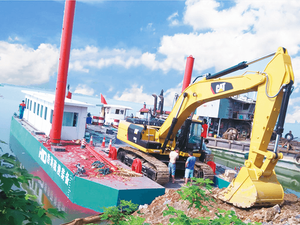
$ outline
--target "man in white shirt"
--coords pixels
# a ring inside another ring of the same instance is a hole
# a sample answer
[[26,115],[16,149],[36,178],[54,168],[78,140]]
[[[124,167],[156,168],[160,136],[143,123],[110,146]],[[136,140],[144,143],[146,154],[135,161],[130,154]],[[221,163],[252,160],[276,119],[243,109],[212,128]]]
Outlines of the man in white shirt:
[[172,177],[172,183],[176,182],[175,181],[175,177],[176,163],[176,159],[180,158],[179,157],[179,150],[177,147],[175,150],[170,152],[169,156],[170,160],[168,165],[169,171],[169,173]]

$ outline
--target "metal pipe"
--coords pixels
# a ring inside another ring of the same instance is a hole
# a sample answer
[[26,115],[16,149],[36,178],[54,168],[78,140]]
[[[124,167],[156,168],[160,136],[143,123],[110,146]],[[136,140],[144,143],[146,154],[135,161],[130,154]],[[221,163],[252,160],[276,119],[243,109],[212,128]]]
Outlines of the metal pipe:
[[281,134],[277,134],[276,137],[274,149],[274,153],[277,153],[278,151],[278,147],[279,141],[281,137]]
[[278,145],[279,139],[280,139],[284,129],[283,127],[286,116],[287,109],[290,95],[291,95],[292,89],[293,81],[289,81],[291,82],[283,89],[284,92],[281,105],[279,116],[277,124],[276,131],[277,135],[276,136],[276,140],[274,148],[274,153],[277,153],[278,149]]
[[157,108],[157,95],[156,94],[152,94],[152,95],[154,98],[154,105],[153,112],[153,116],[156,116]]
[[187,96],[188,94],[187,93],[183,93],[183,98],[178,110],[175,117],[177,118],[182,106],[184,100]]
[[176,124],[178,120],[178,115],[182,106],[184,100],[188,95],[185,91],[183,94],[183,98],[178,110],[176,115],[173,119],[170,127],[165,140],[162,147],[162,150],[163,154],[166,147],[167,143],[170,139],[170,137]]
[[268,55],[255,60],[251,61],[246,64],[249,66],[251,64],[255,63],[264,59],[271,57],[275,55],[275,53],[272,53]]
[[213,79],[218,78],[220,77],[236,71],[239,70],[246,68],[251,64],[255,63],[262,60],[275,55],[275,53],[273,53],[268,55],[252,61],[248,62],[244,61],[236,65],[221,71],[214,74],[210,74],[206,75],[206,79]]
[[218,127],[217,137],[219,137],[220,131],[221,121],[222,119],[220,117]]
[[64,106],[66,89],[68,70],[70,53],[72,34],[73,25],[75,10],[75,6],[76,0],[66,0],[64,17],[61,41],[61,45],[59,62],[58,75],[56,87],[56,91],[55,98],[52,127],[50,134],[50,141],[55,144],[59,144],[61,139],[61,134]]
[[189,85],[191,81],[192,71],[193,69],[194,59],[191,54],[189,57],[187,57],[186,67],[184,77],[182,88],[182,92],[180,93],[184,92],[184,91]]

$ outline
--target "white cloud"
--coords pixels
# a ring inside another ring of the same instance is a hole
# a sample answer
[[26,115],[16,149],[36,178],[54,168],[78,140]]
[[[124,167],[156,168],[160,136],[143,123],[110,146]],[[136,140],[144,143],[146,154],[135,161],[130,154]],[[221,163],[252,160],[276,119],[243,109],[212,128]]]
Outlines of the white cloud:
[[300,120],[300,108],[299,106],[295,106],[293,112],[291,113],[287,113],[285,122],[288,123],[293,123],[298,122],[299,124]]
[[108,90],[108,92],[112,92],[114,90],[114,86],[110,86]]
[[20,38],[16,37],[13,38],[9,36],[8,39],[9,42],[19,41],[19,39]]
[[299,85],[300,81],[300,57],[294,57],[296,58],[292,58],[292,63],[295,79],[295,87],[294,91],[295,93],[299,93],[299,89],[300,89]]
[[[221,10],[218,2],[214,0],[187,0],[183,20],[177,22],[193,28],[193,33],[178,33],[171,36],[166,35],[161,37],[161,42],[156,53],[145,52],[133,47],[129,49],[117,49],[99,48],[95,46],[87,46],[82,49],[71,49],[70,70],[88,73],[92,68],[98,70],[116,65],[129,69],[134,67],[143,66],[151,70],[161,70],[165,72],[172,70],[184,71],[187,56],[191,55],[195,58],[194,71],[199,73],[213,67],[218,71],[233,65],[241,61],[254,59],[275,51],[279,45],[288,48],[289,54],[293,56],[292,60],[295,77],[295,93],[299,92],[300,72],[300,59],[298,55],[300,51],[300,40],[296,34],[300,27],[300,1],[296,0],[256,1],[248,1],[236,0],[233,7]],[[31,48],[24,45],[0,42],[0,82],[16,84],[39,84],[47,82],[52,75],[57,71],[57,66],[59,51],[56,47],[49,44],[42,44],[36,49]],[[127,89],[119,98],[127,97],[143,103],[143,97],[153,102],[152,96],[138,96],[133,93],[143,94],[143,87],[133,86],[132,90]],[[178,11],[167,17],[170,22],[178,19]],[[153,24],[149,22],[143,30],[155,32]],[[171,89],[165,92],[167,97],[174,98],[174,94]],[[10,41],[19,40],[10,36]],[[158,60],[158,55],[162,56],[163,60]],[[79,90],[86,89],[78,86]]]
[[179,21],[176,19],[175,18],[179,16],[178,13],[179,12],[175,12],[166,19],[169,21],[170,21],[170,26],[175,26],[179,25]]
[[175,26],[179,25],[179,21],[175,19],[176,20],[172,20],[170,24],[171,26]]
[[78,71],[82,72],[87,73],[89,72],[89,68],[95,68],[100,69],[111,66],[115,65],[122,66],[127,69],[134,67],[141,66],[143,65],[152,70],[159,69],[164,69],[163,63],[156,61],[156,55],[148,52],[143,53],[136,49],[127,49],[129,50],[121,49],[111,49],[113,50],[105,49],[100,49],[96,47],[92,46],[88,46],[83,49],[75,49],[71,51],[70,66],[70,70]]
[[289,107],[293,107],[295,104],[300,103],[300,97],[295,97],[297,98],[290,98],[289,103]]
[[142,54],[139,50],[133,48],[128,50],[122,49],[100,49],[94,46],[87,46],[83,49],[74,49],[71,51],[70,64],[70,70],[80,71],[81,72],[88,73],[90,68],[94,68],[101,69],[105,67],[113,66],[114,65],[118,65],[122,66],[126,68],[131,68],[129,67],[140,65],[140,58]]
[[[159,63],[161,69],[167,70],[171,69],[180,70],[184,70],[185,59],[188,55],[192,55],[195,59],[194,70],[201,73],[203,70],[215,67],[217,71],[227,68],[244,60],[250,60],[255,59],[276,51],[280,45],[287,48],[291,56],[295,56],[300,51],[300,40],[295,33],[300,27],[300,2],[295,0],[289,1],[280,0],[276,1],[247,1],[237,0],[236,5],[228,9],[220,10],[218,2],[213,0],[187,0],[183,20],[185,24],[191,26],[194,31],[188,34],[180,33],[170,36],[166,35],[162,37],[158,53],[166,56],[165,60]],[[300,68],[294,64],[294,74],[300,74]],[[296,79],[296,87],[298,84],[300,79]],[[296,61],[295,57],[292,62]]]
[[155,34],[155,28],[153,27],[153,23],[148,23],[146,27],[145,28],[143,27],[140,28],[140,31],[148,32],[152,32],[150,33]]
[[182,86],[182,82],[178,84],[175,88],[171,88],[165,91],[164,94],[164,103],[166,107],[171,107],[175,104],[174,100],[175,98],[175,94],[176,94],[180,95],[181,93]]
[[91,96],[95,93],[93,92],[95,92],[93,88],[91,88],[84,84],[79,84],[75,89],[74,93],[86,95]]
[[[70,69],[88,73],[90,68],[95,68],[99,69],[116,65],[121,66],[127,69],[140,66],[144,66],[152,70],[161,70],[165,72],[172,70],[184,71],[187,56],[192,55],[195,59],[194,70],[199,73],[210,68],[214,68],[218,71],[229,67],[244,60],[252,60],[276,51],[279,46],[286,47],[293,58],[293,63],[300,61],[296,56],[300,50],[300,40],[295,33],[300,27],[300,7],[300,2],[295,0],[287,1],[279,0],[274,2],[268,1],[245,1],[237,0],[235,5],[231,8],[220,10],[219,8],[220,4],[214,0],[187,0],[184,15],[183,22],[187,25],[192,27],[194,31],[190,33],[180,33],[170,36],[166,35],[162,37],[157,53],[143,52],[136,49],[102,49],[92,46],[88,46],[84,49],[78,49],[72,50]],[[299,66],[294,64],[294,68],[295,76],[300,76],[300,70]],[[170,21],[178,17],[178,11],[167,17]],[[145,29],[153,29],[153,24],[149,23]],[[296,79],[295,86],[299,86],[300,79]],[[163,56],[164,59],[159,61],[157,55]]]
[[142,103],[146,102],[147,106],[148,104],[153,105],[153,97],[150,95],[143,93],[143,86],[138,87],[136,84],[135,84],[130,87],[131,88],[126,88],[120,96],[118,96],[119,94],[118,92],[113,98],[117,100],[133,102]]
[[178,17],[178,12],[179,11],[175,12],[168,17],[167,20],[170,20],[168,21],[175,19],[173,18]]
[[[143,92],[143,86],[138,87],[138,85],[134,84],[129,88],[125,89],[123,93],[119,96],[118,97],[119,93],[116,94],[113,98],[117,100],[124,101],[134,102],[139,103],[146,103],[146,105],[153,105],[154,101],[152,94],[151,95],[144,93]],[[176,88],[171,88],[165,91],[164,92],[164,106],[169,108],[172,107],[174,101],[175,93],[180,94],[181,90],[181,84],[182,83],[178,84]],[[157,95],[159,94],[158,92]]]
[[58,59],[59,52],[57,48],[49,44],[40,44],[37,49],[30,48],[25,45],[7,43],[9,42],[0,41],[0,82],[5,83],[19,85],[28,85],[41,84],[49,81],[50,77],[54,75],[57,71]]

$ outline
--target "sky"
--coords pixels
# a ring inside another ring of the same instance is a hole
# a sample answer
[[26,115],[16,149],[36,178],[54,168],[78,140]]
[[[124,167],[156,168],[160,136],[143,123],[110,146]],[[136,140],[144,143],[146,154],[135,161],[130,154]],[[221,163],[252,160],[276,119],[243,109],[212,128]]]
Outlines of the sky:
[[[219,71],[245,61],[250,61],[275,52],[281,46],[287,49],[292,61],[295,78],[294,90],[291,96],[286,122],[295,127],[300,121],[300,95],[299,91],[300,75],[300,0],[225,0],[147,1],[121,1],[79,0],[76,3],[69,68],[68,83],[73,93],[99,97],[101,92],[106,99],[153,104],[152,94],[159,94],[164,89],[165,105],[171,107],[176,93],[180,93],[187,59],[190,55],[195,58],[192,79],[200,75]],[[65,1],[0,1],[0,83],[19,85],[55,90]],[[261,64],[257,66],[260,71],[264,69]]]

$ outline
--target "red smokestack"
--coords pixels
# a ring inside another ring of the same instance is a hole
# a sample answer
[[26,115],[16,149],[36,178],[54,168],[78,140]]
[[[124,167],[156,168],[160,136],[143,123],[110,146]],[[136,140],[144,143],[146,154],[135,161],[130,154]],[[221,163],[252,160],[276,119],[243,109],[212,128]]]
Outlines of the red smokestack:
[[74,16],[75,9],[75,5],[76,1],[74,0],[66,0],[64,17],[61,41],[61,45],[59,63],[58,74],[55,99],[51,133],[50,134],[50,141],[53,143],[60,143],[61,137],[62,122],[63,118],[64,106],[66,90],[67,77],[68,73],[68,69],[70,53],[72,33]]
[[186,67],[184,77],[182,89],[182,92],[188,87],[191,81],[192,72],[193,68],[194,58],[192,56],[188,56],[190,57],[187,57]]

